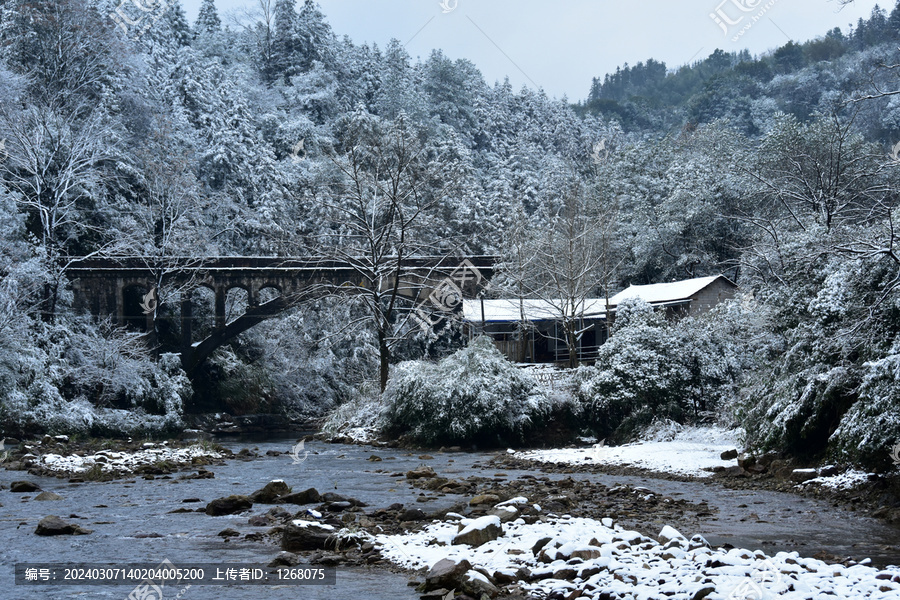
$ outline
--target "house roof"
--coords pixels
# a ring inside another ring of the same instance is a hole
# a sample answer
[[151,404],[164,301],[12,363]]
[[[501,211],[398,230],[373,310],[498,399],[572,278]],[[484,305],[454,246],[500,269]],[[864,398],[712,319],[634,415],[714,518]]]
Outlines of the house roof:
[[734,287],[738,286],[722,275],[711,276],[691,279],[676,282],[645,285],[633,285],[610,298],[610,305],[617,305],[627,298],[639,297],[651,304],[660,304],[675,303],[688,300],[702,290],[720,278]]
[[[692,297],[720,278],[733,287],[738,286],[722,275],[717,275],[675,282],[644,285],[633,285],[610,298],[609,303],[610,307],[614,307],[626,298],[637,296],[654,305],[669,305],[689,302]],[[483,321],[488,322],[516,322],[520,320],[520,301],[516,299],[484,299],[483,304]],[[558,320],[560,312],[556,307],[562,305],[562,300],[522,299],[526,321],[543,321]],[[580,317],[590,319],[605,319],[607,302],[605,298],[586,299]],[[463,300],[463,317],[467,322],[482,322],[482,301],[478,299]]]
[[[483,304],[485,322],[518,322],[520,318],[520,301],[516,299],[484,299]],[[560,311],[554,307],[563,305],[561,300],[522,299],[526,320],[531,321],[558,320]],[[606,299],[586,299],[580,317],[585,318],[605,318]],[[471,322],[482,322],[482,300],[463,300],[463,315],[465,320]]]

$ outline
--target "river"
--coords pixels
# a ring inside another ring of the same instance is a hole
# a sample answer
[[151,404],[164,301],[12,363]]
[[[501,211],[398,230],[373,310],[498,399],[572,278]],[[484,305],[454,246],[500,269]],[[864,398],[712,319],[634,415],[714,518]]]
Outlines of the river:
[[[0,597],[10,600],[35,600],[69,598],[127,599],[131,586],[13,586],[13,564],[27,562],[158,563],[166,559],[176,565],[190,563],[268,563],[279,551],[270,544],[238,538],[222,539],[216,533],[230,527],[244,534],[268,529],[247,525],[248,514],[217,517],[196,513],[170,514],[173,509],[202,507],[212,499],[233,494],[248,494],[274,479],[283,479],[297,491],[311,487],[354,497],[368,504],[366,511],[400,502],[429,512],[449,507],[462,499],[457,495],[438,496],[423,504],[415,501],[421,492],[389,473],[404,472],[426,462],[443,476],[462,480],[470,475],[495,475],[479,468],[493,453],[430,453],[433,458],[425,461],[407,451],[307,441],[305,460],[296,465],[289,455],[265,456],[267,450],[289,451],[295,438],[268,441],[224,440],[220,443],[236,452],[245,447],[255,448],[260,456],[250,461],[230,460],[225,465],[208,467],[216,474],[214,479],[179,480],[176,473],[171,479],[70,483],[62,479],[30,476],[20,471],[0,471],[0,533],[4,542],[0,548],[4,587]],[[779,492],[728,490],[713,482],[679,482],[640,477],[579,474],[572,476],[611,485],[618,483],[645,486],[656,492],[718,507],[718,513],[702,523],[700,531],[683,531],[689,536],[699,532],[712,543],[764,550],[768,555],[783,550],[810,556],[820,551],[857,558],[871,557],[876,565],[900,564],[900,530],[854,512],[821,501]],[[379,568],[338,567],[336,586],[228,586],[193,586],[180,596],[186,600],[327,599],[411,600],[418,598],[406,575]],[[94,531],[88,536],[39,537],[33,533],[38,521],[51,513]],[[27,479],[64,497],[62,501],[40,502],[29,499],[35,494],[13,494],[9,490],[10,481]],[[264,514],[271,506],[259,505],[250,514]],[[505,470],[506,477],[513,478],[525,472]],[[182,591],[166,587],[167,599]],[[373,453],[383,459],[380,463],[367,460]],[[184,499],[199,499],[203,502],[184,503]],[[654,537],[659,531],[644,531]]]

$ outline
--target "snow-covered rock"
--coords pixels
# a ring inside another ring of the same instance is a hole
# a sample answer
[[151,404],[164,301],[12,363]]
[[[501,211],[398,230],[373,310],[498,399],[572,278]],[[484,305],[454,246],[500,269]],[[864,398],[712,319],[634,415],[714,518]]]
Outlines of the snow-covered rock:
[[[849,567],[827,564],[819,560],[784,552],[769,556],[760,551],[711,549],[700,536],[692,537],[689,546],[681,547],[657,542],[637,532],[586,518],[557,517],[530,524],[520,519],[503,525],[503,536],[476,546],[450,544],[457,535],[458,523],[438,521],[408,534],[374,536],[374,540],[386,559],[409,569],[430,568],[443,559],[455,565],[467,560],[472,570],[492,573],[508,582],[515,581],[534,596],[629,599],[672,598],[676,600],[690,600],[695,597],[724,600],[731,594],[755,587],[762,590],[762,596],[790,600],[803,600],[833,598],[874,599],[900,598],[900,566],[880,570],[862,564]],[[667,525],[659,536],[666,541],[686,540],[680,532]],[[466,527],[475,530],[489,522],[484,518],[470,521]]]
[[466,544],[472,546],[480,546],[488,542],[496,539],[502,535],[501,521],[500,517],[493,515],[488,515],[472,520],[467,523],[463,522],[464,527],[453,539],[452,544]]

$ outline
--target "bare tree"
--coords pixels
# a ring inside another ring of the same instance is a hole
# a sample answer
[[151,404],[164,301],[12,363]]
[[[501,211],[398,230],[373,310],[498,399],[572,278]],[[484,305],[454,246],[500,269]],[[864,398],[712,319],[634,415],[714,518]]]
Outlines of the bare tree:
[[516,326],[517,362],[522,363],[528,359],[528,340],[533,328],[529,322],[525,306],[527,292],[530,288],[529,283],[534,280],[534,254],[531,250],[530,229],[527,216],[520,206],[511,228],[506,232],[501,261],[496,267],[495,289],[506,295],[514,297],[518,303],[519,319]]
[[568,354],[568,365],[573,368],[579,363],[578,349],[581,339],[591,326],[585,327],[584,318],[589,299],[596,297],[600,289],[608,295],[608,286],[615,268],[612,246],[616,220],[616,211],[614,202],[604,202],[597,189],[589,187],[573,174],[562,196],[560,206],[553,213],[544,215],[527,236],[527,244],[518,249],[507,267],[521,270],[513,279],[521,297],[529,297],[541,300],[554,319],[561,324],[562,332],[558,335],[552,332],[547,335],[566,346]]
[[[810,238],[810,249],[803,260],[814,261],[825,255],[836,254],[872,259],[888,258],[898,264],[895,235],[895,212],[900,198],[897,189],[900,178],[900,159],[890,159],[874,145],[865,142],[851,127],[852,122],[833,115],[808,124],[801,124],[791,117],[783,118],[757,149],[755,161],[743,168],[743,173],[752,184],[749,205],[731,216],[754,227],[758,234],[752,245],[744,250],[743,267],[758,278],[781,280],[786,270],[785,245],[796,244],[796,235]],[[899,282],[895,282],[887,292],[893,291]]]
[[0,126],[6,139],[8,158],[0,163],[0,174],[22,210],[27,216],[29,228],[39,240],[45,264],[53,279],[45,288],[43,310],[45,317],[51,319],[56,311],[59,288],[68,265],[70,245],[92,227],[83,217],[79,205],[97,198],[103,184],[108,178],[103,163],[111,158],[113,149],[103,118],[93,112],[82,120],[75,116],[77,111],[62,111],[48,105],[37,105],[20,112],[12,112],[8,106],[0,108]]
[[244,8],[233,11],[228,15],[229,22],[237,27],[242,28],[249,37],[255,41],[259,54],[259,67],[262,72],[268,72],[273,58],[274,28],[274,0],[258,0],[255,8]]
[[394,122],[385,122],[364,112],[357,112],[349,119],[342,151],[332,158],[336,175],[313,205],[328,226],[311,237],[316,243],[310,250],[327,259],[349,265],[357,281],[341,286],[328,286],[327,293],[357,297],[366,308],[364,320],[372,324],[377,334],[381,390],[386,386],[394,347],[417,330],[410,310],[428,272],[414,282],[407,274],[410,260],[433,255],[448,244],[432,235],[436,209],[457,187],[460,177],[459,161],[445,152],[427,147],[402,113]]
[[173,285],[171,274],[188,270],[192,272],[202,263],[202,257],[215,254],[203,215],[208,213],[208,206],[194,176],[194,163],[187,150],[172,149],[171,132],[165,124],[161,124],[136,154],[137,162],[132,170],[134,177],[130,191],[136,196],[118,211],[116,238],[103,254],[140,260],[153,275],[153,288],[157,301],[149,307],[149,331],[155,342],[161,307],[191,293],[195,285],[191,279],[183,280],[177,285]]

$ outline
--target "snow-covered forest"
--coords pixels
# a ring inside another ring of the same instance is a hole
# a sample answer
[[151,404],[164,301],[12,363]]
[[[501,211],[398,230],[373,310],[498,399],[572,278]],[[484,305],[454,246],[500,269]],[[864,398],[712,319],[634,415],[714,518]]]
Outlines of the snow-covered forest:
[[[582,423],[597,436],[627,438],[655,418],[744,426],[750,447],[885,469],[900,435],[900,258],[893,217],[900,216],[900,79],[900,8],[877,10],[850,31],[833,30],[760,56],[720,51],[678,69],[652,59],[585,82],[585,99],[554,98],[534,89],[487,81],[473,63],[436,52],[415,62],[397,39],[383,47],[355,43],[332,28],[313,0],[263,2],[261,13],[230,23],[206,0],[193,24],[176,0],[142,33],[109,17],[118,5],[111,0],[4,0],[0,5],[0,418],[8,435],[40,431],[99,435],[178,431],[189,412],[275,413],[318,418],[343,403],[359,406],[378,394],[383,360],[398,377],[387,381],[387,431],[421,431],[421,418],[441,410],[403,403],[437,401],[442,373],[451,382],[466,360],[492,364],[490,375],[470,382],[499,393],[484,422],[513,438],[553,418]],[[577,396],[563,401],[529,390],[529,380],[479,346],[447,359],[463,343],[456,324],[425,333],[362,295],[317,298],[250,330],[214,354],[194,381],[187,379],[176,353],[178,290],[161,289],[152,346],[140,335],[75,311],[67,270],[73,257],[132,256],[146,259],[230,256],[347,256],[369,252],[375,256],[492,255],[502,257],[491,294],[509,297],[541,286],[601,297],[629,286],[724,273],[741,287],[740,298],[695,321],[667,322],[639,303],[624,310],[596,364],[577,369]],[[376,249],[369,246],[374,222],[392,224]],[[436,361],[423,384],[412,360]],[[559,283],[566,263],[580,274]],[[403,193],[380,195],[390,183]],[[534,264],[543,255],[558,262]]]

